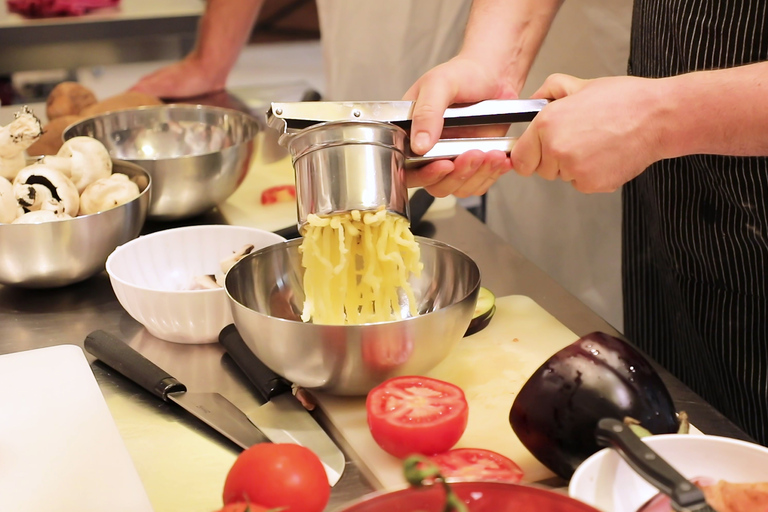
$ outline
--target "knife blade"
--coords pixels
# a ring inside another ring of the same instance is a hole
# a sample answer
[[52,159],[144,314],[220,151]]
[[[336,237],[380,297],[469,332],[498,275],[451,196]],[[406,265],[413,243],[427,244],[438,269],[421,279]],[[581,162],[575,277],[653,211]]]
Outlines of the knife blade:
[[249,421],[243,412],[223,396],[213,392],[189,392],[185,385],[160,368],[120,339],[104,331],[98,330],[90,333],[85,339],[84,344],[85,349],[104,363],[164,401],[173,402],[220,433],[234,443],[244,449],[256,444],[270,441],[267,437]]
[[344,470],[346,461],[343,453],[309,412],[292,393],[292,383],[269,369],[248,347],[236,329],[235,324],[230,324],[221,331],[219,338],[220,343],[246,376],[265,403],[256,409],[245,412],[253,424],[273,442],[300,444],[312,450],[320,459],[325,467],[331,486],[338,482]]
[[603,418],[598,423],[596,430],[596,438],[599,445],[614,448],[626,463],[648,482],[670,498],[673,508],[678,511],[703,512],[717,512],[706,501],[703,491],[693,483],[689,481],[645,443],[628,427],[622,422],[613,418]]

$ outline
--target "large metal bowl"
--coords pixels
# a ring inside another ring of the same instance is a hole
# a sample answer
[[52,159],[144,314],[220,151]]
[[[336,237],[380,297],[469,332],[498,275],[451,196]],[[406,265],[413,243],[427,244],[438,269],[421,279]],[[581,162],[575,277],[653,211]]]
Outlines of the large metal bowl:
[[143,189],[139,196],[127,203],[103,212],[62,220],[33,224],[0,224],[0,284],[26,288],[50,288],[64,286],[84,280],[104,270],[107,258],[116,247],[138,236],[144,224],[149,204],[152,184],[149,174],[138,165],[113,159],[113,171],[137,178],[137,182],[143,182]]
[[361,395],[388,378],[400,375],[423,374],[441,362],[464,334],[472,318],[480,284],[480,272],[475,262],[461,251],[438,241],[417,237],[424,267],[420,277],[411,279],[420,315],[403,320],[359,325],[324,325],[303,323],[300,319],[304,298],[301,256],[298,250],[301,239],[271,246],[255,252],[238,262],[226,275],[225,288],[230,301],[235,326],[250,349],[272,370],[300,386],[342,395]]
[[159,220],[173,220],[191,217],[207,211],[228,198],[243,180],[250,164],[260,126],[254,117],[236,110],[209,106],[174,104],[142,107],[106,113],[82,120],[66,128],[63,134],[64,141],[76,136],[89,136],[97,139],[105,145],[112,157],[137,163],[149,172],[153,181],[153,190],[148,217]]

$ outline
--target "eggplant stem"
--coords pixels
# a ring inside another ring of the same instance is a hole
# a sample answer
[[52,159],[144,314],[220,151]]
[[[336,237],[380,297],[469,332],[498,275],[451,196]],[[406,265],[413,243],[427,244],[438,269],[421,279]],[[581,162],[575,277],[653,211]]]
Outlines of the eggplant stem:
[[413,455],[404,460],[404,474],[407,481],[412,487],[423,487],[437,483],[444,487],[446,498],[446,502],[442,512],[468,512],[467,506],[454,492],[452,488],[441,473],[437,464],[425,457],[418,455]]

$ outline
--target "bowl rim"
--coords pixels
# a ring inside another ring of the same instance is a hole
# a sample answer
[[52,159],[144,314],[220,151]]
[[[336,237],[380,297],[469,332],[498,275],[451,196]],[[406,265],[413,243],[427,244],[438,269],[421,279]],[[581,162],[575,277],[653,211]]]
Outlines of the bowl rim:
[[276,233],[255,227],[225,224],[199,224],[201,225],[184,226],[169,228],[139,236],[120,245],[111,252],[105,263],[105,269],[109,277],[124,286],[136,290],[173,295],[193,293],[198,295],[209,294],[218,294],[224,292],[224,287],[217,289],[179,290],[166,290],[139,285],[130,282],[117,275],[113,270],[114,261],[120,253],[124,252],[143,242],[149,239],[159,238],[170,233],[185,231],[228,230],[249,231],[253,233],[273,235],[276,239],[273,245],[283,243],[286,239]]
[[[315,324],[311,322],[305,322],[300,319],[296,320],[288,319],[265,314],[250,308],[233,297],[229,289],[227,276],[223,288],[231,305],[248,312],[270,319],[293,324],[307,325],[325,328],[337,328],[342,327],[356,329],[372,326],[387,325],[396,322],[414,322],[421,318],[435,314],[447,309],[443,308],[414,316],[397,320],[391,320],[358,324]],[[478,276],[477,282],[466,294],[451,305],[457,304],[465,300],[474,293],[478,291],[482,283],[482,273],[476,261],[465,252],[447,243],[431,238],[420,236],[413,236],[420,246],[423,241],[428,245],[446,248],[459,254],[465,259],[476,269]],[[281,244],[276,244],[254,251],[237,262],[230,270],[242,265],[246,262],[257,257],[263,253],[279,250],[278,245],[293,247],[302,243],[303,237],[287,240]]]
[[98,119],[113,117],[119,114],[140,113],[169,110],[188,111],[204,111],[213,112],[223,115],[231,115],[240,117],[250,122],[255,128],[252,137],[239,141],[218,151],[211,151],[203,153],[174,157],[152,158],[130,158],[130,162],[156,162],[196,158],[219,153],[252,141],[265,129],[257,117],[252,114],[239,110],[231,108],[200,104],[169,103],[160,105],[148,105],[136,107],[114,109],[77,120],[65,127],[61,134],[61,138],[63,142],[80,135],[71,134],[75,128]]
[[[17,224],[11,223],[0,223],[0,227],[5,226],[14,226],[16,230],[21,226],[25,226],[29,229],[41,229],[39,228],[30,228],[30,226],[48,226],[59,223],[70,224],[87,222],[87,219],[105,215],[125,209],[132,205],[141,201],[143,196],[151,194],[152,182],[152,178],[149,172],[139,164],[131,161],[114,158],[112,158],[113,166],[113,173],[121,171],[114,171],[114,164],[129,168],[134,172],[141,173],[147,180],[147,185],[140,191],[139,195],[126,203],[121,204],[113,208],[85,215],[80,215],[67,219],[57,219],[43,222],[33,223],[21,223]],[[31,165],[48,155],[43,155],[35,159],[31,159],[35,161]],[[148,212],[149,208],[147,207],[145,217]],[[115,216],[115,213],[110,214]]]
[[[680,434],[671,433],[654,435],[643,438],[651,447],[658,448],[670,444],[688,443],[693,442],[711,443],[735,446],[752,450],[762,453],[768,458],[768,448],[753,442],[722,436],[699,433]],[[586,498],[583,491],[594,488],[588,484],[587,474],[613,452],[613,448],[603,448],[586,459],[577,467],[568,484],[568,495],[576,499],[582,500]]]

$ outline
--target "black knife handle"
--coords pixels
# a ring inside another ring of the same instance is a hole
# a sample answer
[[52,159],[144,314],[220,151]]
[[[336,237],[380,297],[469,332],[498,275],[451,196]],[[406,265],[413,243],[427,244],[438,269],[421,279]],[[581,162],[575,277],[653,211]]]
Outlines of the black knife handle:
[[615,448],[623,459],[641,476],[670,498],[677,505],[686,509],[705,504],[705,497],[700,488],[690,482],[637,436],[629,427],[619,420],[611,418],[603,418],[598,423],[596,431],[597,443],[602,446]]
[[268,400],[282,393],[291,391],[292,383],[274,372],[269,368],[254,354],[241,337],[234,324],[230,324],[220,331],[219,340],[230,356],[254,386],[264,400]]
[[96,330],[87,335],[84,342],[85,350],[121,374],[163,400],[168,401],[168,394],[174,392],[185,392],[187,387],[153,363],[120,339],[102,330]]

